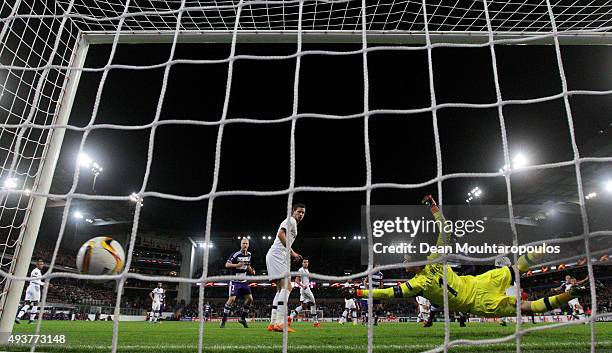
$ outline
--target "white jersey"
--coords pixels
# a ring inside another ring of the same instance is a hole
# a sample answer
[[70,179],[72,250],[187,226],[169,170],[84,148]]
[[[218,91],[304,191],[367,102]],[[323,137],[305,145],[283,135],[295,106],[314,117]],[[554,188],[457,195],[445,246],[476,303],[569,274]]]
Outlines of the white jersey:
[[[281,224],[278,229],[277,234],[282,229],[284,229],[286,234],[286,240],[288,246],[290,249],[297,236],[297,223],[294,217],[290,216],[289,219],[285,219]],[[280,252],[285,253],[286,247],[282,244],[280,240],[277,236],[269,251]]]
[[419,312],[417,318],[418,316],[419,321],[427,321],[431,312],[431,305],[430,301],[426,298],[421,296],[416,296],[416,300],[418,304],[418,310]]
[[309,274],[309,270],[302,267],[298,270],[298,271],[301,283],[307,288],[310,286]]
[[153,301],[159,303],[160,303],[163,301],[165,292],[163,288],[155,287],[152,292],[153,294]]
[[566,282],[563,284],[565,291],[565,292],[569,292],[573,286],[574,285],[568,282]]
[[356,310],[357,308],[356,304],[354,299],[349,299],[345,298],[345,309],[347,309]]
[[424,297],[420,296],[418,296],[417,295],[416,300],[420,307],[430,307],[431,305],[429,300]]
[[34,278],[29,282],[29,286],[37,287],[39,289],[41,285],[45,285],[44,284],[42,281],[42,280],[36,278],[40,278],[42,276],[41,272],[38,268],[34,268],[31,272],[30,277]]

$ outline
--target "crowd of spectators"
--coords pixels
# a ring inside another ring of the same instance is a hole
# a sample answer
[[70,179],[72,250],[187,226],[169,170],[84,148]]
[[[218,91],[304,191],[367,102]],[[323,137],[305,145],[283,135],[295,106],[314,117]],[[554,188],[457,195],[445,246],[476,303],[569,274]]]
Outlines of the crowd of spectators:
[[172,242],[165,242],[152,238],[148,237],[144,237],[138,236],[135,243],[136,246],[140,246],[155,249],[171,251],[180,251],[180,245]]
[[[53,255],[55,244],[51,244],[43,242],[41,243],[37,243],[32,256],[35,260],[42,259],[48,264],[51,260]],[[72,268],[76,268],[76,257],[63,250],[60,248],[57,255],[55,264]]]
[[77,281],[66,279],[57,279],[51,282],[51,286],[48,291],[47,302],[53,303],[76,304],[87,304],[105,306],[112,306],[115,302],[116,295],[111,289],[105,288],[103,286],[83,281]]
[[[152,259],[177,266],[180,265],[181,258],[179,245],[170,243],[163,242],[143,237],[137,237],[136,246],[147,248],[145,249],[135,249],[133,255],[135,259],[141,258],[146,259]],[[42,238],[37,241],[32,257],[35,259],[42,259],[48,264],[51,260],[56,244],[52,240]],[[73,268],[76,267],[76,249],[68,249],[63,246],[59,250],[56,259],[56,264]],[[157,249],[161,251],[153,251]]]

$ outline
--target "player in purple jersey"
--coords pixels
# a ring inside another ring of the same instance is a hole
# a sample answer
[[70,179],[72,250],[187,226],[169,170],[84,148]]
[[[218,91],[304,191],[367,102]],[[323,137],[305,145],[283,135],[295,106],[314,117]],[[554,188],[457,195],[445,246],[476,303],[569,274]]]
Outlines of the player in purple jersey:
[[228,317],[232,309],[232,307],[237,297],[244,297],[245,301],[240,313],[240,317],[239,322],[246,328],[248,328],[246,318],[253,300],[250,287],[248,285],[246,278],[248,274],[254,274],[255,272],[250,265],[251,261],[251,254],[248,250],[249,246],[249,240],[246,238],[242,238],[239,251],[234,252],[228,259],[224,267],[232,270],[234,275],[242,279],[230,281],[229,290],[229,297],[224,307],[222,319],[220,327],[224,329]]
[[[566,281],[562,281],[561,286],[552,290],[554,292],[569,292],[573,286],[579,286],[589,281],[589,276],[579,281],[575,278],[569,275],[566,275],[565,280]],[[578,298],[574,298],[568,302],[568,305],[571,310],[571,314],[573,319],[580,320],[580,315],[584,313],[584,310],[580,303]]]
[[[373,300],[373,312],[375,320],[374,321],[374,325],[378,325],[379,317],[384,314],[384,309],[382,303],[378,300]],[[384,288],[384,284],[383,281],[384,277],[383,272],[379,271],[372,274],[372,288]],[[362,298],[361,303],[361,307],[363,319],[363,323],[366,324],[368,321],[368,298]],[[368,277],[363,278],[363,284],[364,288],[368,289]],[[378,267],[381,265],[377,263],[373,267]]]

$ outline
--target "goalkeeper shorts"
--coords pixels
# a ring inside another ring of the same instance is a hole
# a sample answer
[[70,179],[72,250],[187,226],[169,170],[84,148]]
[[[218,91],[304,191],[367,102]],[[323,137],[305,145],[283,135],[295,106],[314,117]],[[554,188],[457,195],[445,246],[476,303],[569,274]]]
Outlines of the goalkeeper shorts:
[[477,315],[481,315],[489,317],[494,316],[499,317],[512,316],[516,315],[516,297],[506,295],[506,289],[512,285],[513,278],[511,267],[503,267],[488,271],[480,275],[476,276],[476,291],[474,303],[470,312]]

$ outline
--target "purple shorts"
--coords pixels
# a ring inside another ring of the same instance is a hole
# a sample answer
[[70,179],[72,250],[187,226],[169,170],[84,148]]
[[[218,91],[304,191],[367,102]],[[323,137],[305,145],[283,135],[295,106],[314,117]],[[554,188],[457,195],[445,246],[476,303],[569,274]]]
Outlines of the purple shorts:
[[242,282],[230,281],[229,292],[229,296],[235,296],[239,297],[242,296],[251,295],[251,289],[246,282]]

